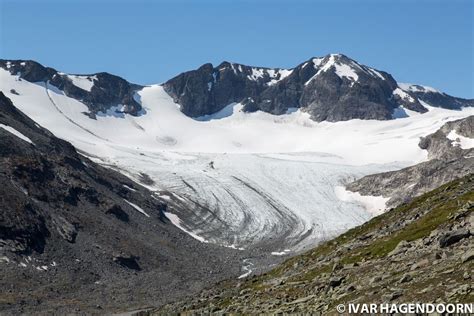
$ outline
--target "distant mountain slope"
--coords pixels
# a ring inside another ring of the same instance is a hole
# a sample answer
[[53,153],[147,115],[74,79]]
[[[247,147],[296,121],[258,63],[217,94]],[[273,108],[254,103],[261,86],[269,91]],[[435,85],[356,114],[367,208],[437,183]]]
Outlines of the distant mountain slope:
[[474,266],[474,173],[423,195],[364,224],[351,230],[335,239],[325,243],[302,255],[293,257],[269,272],[240,281],[226,281],[186,301],[169,305],[158,311],[147,313],[151,315],[182,312],[189,314],[224,313],[250,314],[259,313],[336,313],[335,307],[342,303],[375,303],[390,302],[394,303],[423,302],[470,303],[473,299],[472,273]]
[[142,113],[141,105],[133,98],[135,91],[142,87],[131,83],[117,76],[104,72],[94,74],[82,75],[65,74],[49,67],[45,67],[37,62],[30,60],[4,60],[0,59],[0,67],[8,71],[14,75],[19,75],[19,78],[34,83],[48,83],[52,86],[64,92],[64,94],[70,97],[82,101],[90,110],[84,113],[92,118],[100,112],[105,113],[110,109],[122,113],[127,113],[133,115],[138,115]]
[[299,108],[310,114],[312,119],[319,121],[343,121],[353,119],[370,119],[385,120],[393,118],[397,112],[406,110],[422,113],[428,111],[422,103],[424,100],[434,106],[456,109],[461,107],[474,105],[474,100],[467,100],[456,98],[423,86],[398,84],[390,74],[362,65],[342,54],[331,54],[323,57],[313,58],[292,69],[287,69],[252,67],[234,63],[224,62],[216,67],[206,63],[198,69],[183,73],[163,84],[165,89],[181,107],[182,112],[191,117],[197,117],[217,112],[229,104],[235,102],[244,104],[244,111],[251,112],[259,110],[277,115],[284,114],[295,108]]
[[[0,93],[0,271],[0,314],[40,313],[109,312],[135,306],[149,305],[158,301],[165,302],[196,290],[221,278],[239,273],[239,263],[235,256],[238,251],[198,242],[171,223],[163,211],[173,211],[173,206],[166,203],[156,194],[116,172],[98,165],[77,153],[71,144],[55,137],[16,109],[8,98]],[[150,184],[150,180],[143,174],[143,182]]]
[[[450,109],[459,109],[463,107],[474,106],[474,101],[453,97],[429,87],[399,83],[388,73],[361,64],[342,54],[330,54],[323,57],[312,58],[292,69],[254,67],[225,61],[216,67],[211,64],[205,64],[196,70],[185,72],[163,83],[164,89],[179,105],[182,112],[188,116],[195,118],[216,113],[233,103],[242,103],[244,112],[261,111],[277,115],[284,114],[299,109],[310,114],[311,118],[316,121],[329,121],[333,122],[360,119],[388,120],[397,117],[408,116],[407,112],[425,113],[427,109],[424,102],[432,106]],[[105,72],[83,75],[66,74],[31,60],[0,60],[0,67],[24,80],[35,83],[43,82],[62,91],[66,95],[87,104],[88,110],[84,113],[94,119],[97,115],[125,113],[135,116],[146,114],[135,94],[142,87]]]
[[371,175],[366,176],[348,185],[347,188],[352,191],[356,191],[363,195],[387,196],[391,199],[387,202],[388,206],[393,206],[408,201],[414,197],[431,190],[450,181],[474,171],[474,115],[469,117],[445,123],[439,130],[434,133],[422,138],[419,144],[420,148],[427,150],[429,160],[425,162],[399,170]]

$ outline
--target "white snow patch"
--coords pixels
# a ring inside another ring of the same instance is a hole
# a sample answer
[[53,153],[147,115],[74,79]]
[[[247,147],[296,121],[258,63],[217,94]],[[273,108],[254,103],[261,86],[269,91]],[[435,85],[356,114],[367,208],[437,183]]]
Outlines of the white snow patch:
[[415,99],[403,90],[397,87],[392,93],[393,95],[397,95],[398,96],[403,100],[413,103],[415,102]]
[[271,252],[271,255],[280,256],[286,255],[290,252],[292,251],[290,249],[286,249],[280,252]]
[[321,64],[324,58],[320,57],[316,58],[313,58],[312,60],[314,67],[315,68],[317,69]]
[[474,139],[470,138],[460,135],[454,130],[452,130],[447,136],[447,138],[451,140],[452,145],[457,146],[458,146],[463,149],[470,149],[474,148]]
[[[164,199],[169,201],[170,199],[171,201],[171,197],[168,195],[158,195],[159,198]],[[154,197],[153,195],[152,197]]]
[[389,199],[382,196],[364,196],[357,192],[352,192],[347,190],[341,186],[336,186],[334,189],[336,196],[341,200],[347,202],[351,202],[359,204],[363,206],[367,211],[375,216],[381,214],[385,211],[386,207],[386,203]]
[[132,191],[136,192],[137,191],[133,188],[125,184],[123,184],[123,187],[131,191]]
[[[341,78],[345,77],[350,79],[354,82],[358,80],[358,76],[353,67],[349,65],[345,64],[341,64],[340,62],[336,61],[335,56],[336,58],[337,54],[331,54],[328,60],[323,64],[324,58],[317,58],[313,59],[314,67],[319,70],[304,84],[307,85],[320,74],[327,71],[333,66],[334,66],[336,74]],[[361,67],[353,63],[356,67],[360,68]]]
[[282,80],[291,74],[293,70],[291,69],[277,69],[255,68],[251,68],[252,73],[246,77],[250,80],[256,81],[257,80],[263,78],[264,78],[266,74],[270,79],[271,80],[266,83],[266,85],[270,86],[275,84]]
[[172,223],[174,225],[195,239],[199,241],[204,243],[208,243],[208,241],[202,237],[190,231],[183,227],[181,219],[175,214],[168,212],[164,212],[165,215]]
[[385,80],[384,76],[378,71],[372,68],[368,67],[366,67],[367,69],[371,74],[376,76],[383,80]]
[[238,112],[242,110],[243,106],[242,104],[238,103],[231,103],[219,111],[212,114],[200,116],[201,117],[194,118],[198,121],[207,121],[216,120],[232,116],[233,114]]
[[243,262],[244,264],[242,268],[245,272],[246,273],[244,273],[237,278],[240,279],[241,279],[246,277],[251,274],[253,270],[252,268],[254,264],[249,260],[251,259],[244,259]]
[[257,80],[261,78],[263,78],[264,74],[264,69],[258,68],[252,68],[252,74],[248,76],[247,77],[251,80]]
[[130,205],[138,211],[148,217],[150,217],[150,215],[145,212],[142,208],[131,202],[125,199],[123,200]]
[[29,138],[24,135],[13,128],[11,127],[0,123],[0,127],[14,135],[23,140],[31,144],[34,144]]
[[398,83],[398,86],[404,90],[414,92],[424,92],[424,93],[428,92],[437,93],[441,93],[441,92],[434,88],[428,86],[412,84],[408,83]]
[[270,78],[273,78],[266,84],[269,86],[273,85],[277,83],[290,75],[294,71],[291,69],[280,69],[276,70],[270,69],[268,71]]
[[354,81],[358,81],[358,76],[354,69],[350,66],[346,64],[342,64],[334,63],[336,71],[335,69],[337,75],[341,78],[345,77],[353,80]]
[[92,88],[94,85],[94,80],[98,80],[96,75],[92,76],[74,75],[67,75],[74,85],[83,90],[88,91],[90,92]]
[[245,248],[236,246],[237,245],[232,244],[230,245],[221,245],[224,247],[233,249],[243,251],[241,250],[245,250]]

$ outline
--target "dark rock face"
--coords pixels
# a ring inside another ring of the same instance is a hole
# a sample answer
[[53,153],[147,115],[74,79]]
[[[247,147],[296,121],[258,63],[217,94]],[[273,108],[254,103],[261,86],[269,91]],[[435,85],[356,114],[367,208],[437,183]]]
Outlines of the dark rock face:
[[127,213],[119,206],[117,205],[115,205],[106,211],[107,214],[112,214],[118,219],[122,221],[127,222],[129,221],[129,217]]
[[[418,101],[410,102],[399,99],[392,93],[397,87],[397,83],[389,74],[363,66],[343,55],[330,55],[316,61],[321,63],[316,68],[323,69],[305,83],[301,102],[316,121],[340,121],[352,119],[377,119],[382,120],[391,119],[393,110],[401,104],[407,108],[419,112],[427,111]],[[340,76],[339,72],[346,73],[351,76]]]
[[86,114],[93,118],[99,113],[105,115],[109,109],[116,113],[125,113],[137,116],[144,113],[140,104],[133,98],[135,91],[142,87],[132,84],[121,78],[104,72],[88,75],[76,75],[82,80],[90,81],[91,86],[90,91],[75,85],[73,81],[74,75],[69,75],[61,73],[52,68],[45,67],[35,61],[25,60],[0,60],[0,67],[6,69],[11,73],[17,75],[22,79],[35,83],[40,82],[47,83],[62,91],[68,96],[76,99],[82,102],[88,106],[89,110]]
[[447,233],[440,238],[439,241],[440,248],[444,248],[452,245],[462,240],[462,239],[470,237],[471,234],[469,230],[465,229],[464,229],[456,231]]
[[[29,139],[31,143],[0,127],[0,287],[3,293],[0,314],[44,314],[97,313],[97,305],[101,304],[102,312],[107,313],[164,303],[183,295],[188,295],[225,277],[233,276],[240,272],[239,251],[198,242],[173,225],[163,213],[167,205],[150,191],[115,171],[101,167],[78,153],[72,145],[55,137],[16,109],[9,99],[0,92],[0,124],[10,127]],[[146,210],[149,218],[130,205],[128,201]]]
[[141,269],[138,263],[139,257],[135,257],[137,256],[129,255],[131,256],[115,256],[113,259],[113,261],[124,267],[128,268],[129,269],[140,271]]
[[[360,64],[344,55],[333,54],[320,58],[313,58],[292,69],[277,69],[254,67],[225,62],[216,67],[206,64],[196,70],[183,73],[163,84],[164,88],[181,107],[182,112],[191,117],[198,117],[214,113],[234,102],[241,102],[244,106],[244,111],[251,112],[259,110],[277,115],[286,113],[293,108],[300,108],[309,113],[315,121],[340,121],[354,119],[373,119],[384,120],[391,119],[395,109],[401,106],[409,110],[423,113],[428,110],[420,103],[419,98],[428,102],[436,97],[425,93],[421,94],[399,88],[396,81],[387,73]],[[442,94],[438,95],[444,102],[438,101],[433,105],[449,108],[456,108],[473,105],[473,101],[455,98]]]
[[265,89],[265,84],[270,81],[269,69],[259,68],[262,73],[262,77],[252,76],[254,68],[247,66],[235,64],[227,62],[224,62],[215,68],[210,64],[205,64],[198,69],[181,74],[165,83],[164,88],[181,106],[181,111],[188,116],[195,117],[211,114],[216,112],[233,102],[238,102],[255,97]]
[[362,195],[389,196],[392,198],[388,201],[388,206],[396,206],[443,184],[471,173],[474,169],[474,149],[464,149],[457,145],[456,142],[448,138],[448,134],[453,130],[459,135],[466,137],[474,138],[474,116],[470,116],[466,118],[446,123],[436,132],[421,139],[419,144],[420,148],[427,150],[429,161],[425,162],[399,170],[366,176],[346,186],[348,190],[360,192]]

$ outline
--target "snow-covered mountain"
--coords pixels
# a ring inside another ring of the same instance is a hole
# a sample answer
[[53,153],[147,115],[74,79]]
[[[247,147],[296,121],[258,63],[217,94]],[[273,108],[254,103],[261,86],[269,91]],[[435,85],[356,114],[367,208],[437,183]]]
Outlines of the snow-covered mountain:
[[452,97],[427,87],[397,83],[390,74],[361,64],[341,54],[331,54],[323,57],[313,58],[291,69],[276,69],[253,67],[225,62],[216,67],[206,64],[195,70],[183,73],[163,84],[165,89],[181,107],[184,114],[194,117],[213,114],[233,102],[243,103],[245,112],[263,111],[274,114],[284,114],[293,109],[300,109],[310,114],[312,119],[319,121],[341,121],[353,119],[370,119],[387,120],[395,116],[406,115],[406,110],[421,113],[428,111],[420,101],[429,102],[432,106],[458,109],[464,106],[474,106],[473,100],[466,100]]
[[82,153],[100,164],[116,169],[158,194],[158,198],[171,205],[166,215],[177,226],[199,240],[236,248],[258,247],[274,254],[281,254],[308,246],[362,223],[383,210],[387,196],[372,197],[346,191],[343,186],[346,182],[373,173],[398,169],[427,159],[427,153],[417,145],[421,137],[433,133],[446,122],[474,114],[472,101],[452,97],[425,87],[399,84],[387,73],[359,64],[345,56],[332,54],[321,58],[314,58],[290,70],[251,67],[230,63],[223,63],[217,67],[207,64],[197,70],[182,74],[161,85],[142,87],[107,73],[80,75],[65,74],[31,61],[0,61],[0,88],[21,111],[56,135],[69,141]]

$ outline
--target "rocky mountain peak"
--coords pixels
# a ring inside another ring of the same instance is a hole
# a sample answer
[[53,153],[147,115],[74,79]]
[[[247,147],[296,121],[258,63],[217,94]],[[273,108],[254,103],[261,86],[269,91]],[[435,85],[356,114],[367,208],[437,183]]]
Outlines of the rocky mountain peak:
[[198,117],[219,111],[229,104],[235,102],[244,104],[243,110],[247,112],[262,111],[277,115],[284,114],[291,108],[297,108],[309,113],[315,121],[340,121],[354,119],[367,119],[386,120],[405,115],[407,110],[423,113],[428,109],[419,101],[424,101],[436,106],[448,108],[458,108],[464,106],[472,106],[473,101],[455,98],[421,86],[400,86],[391,75],[386,72],[363,65],[343,54],[329,54],[321,57],[314,57],[291,69],[255,67],[225,61],[215,67],[208,63],[195,70],[183,73],[163,83],[165,89],[181,107],[183,113],[192,117]]

